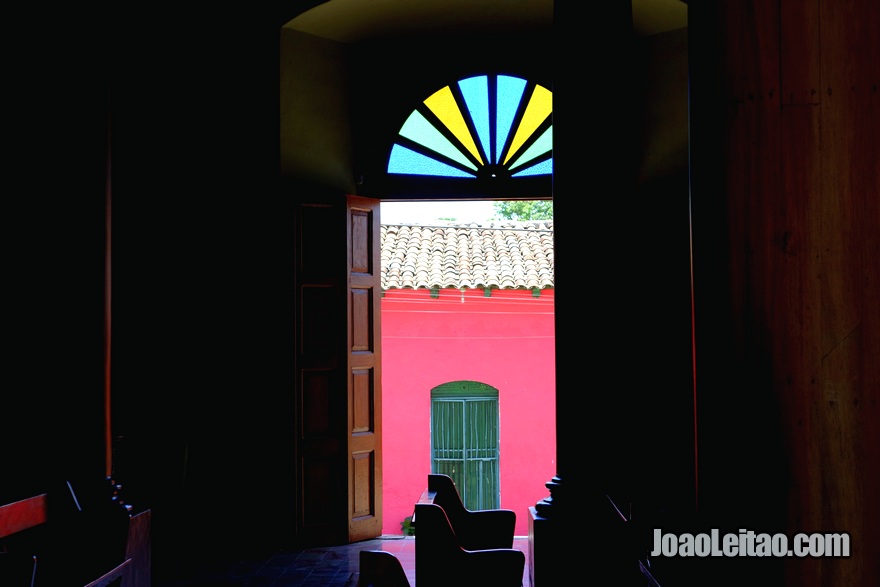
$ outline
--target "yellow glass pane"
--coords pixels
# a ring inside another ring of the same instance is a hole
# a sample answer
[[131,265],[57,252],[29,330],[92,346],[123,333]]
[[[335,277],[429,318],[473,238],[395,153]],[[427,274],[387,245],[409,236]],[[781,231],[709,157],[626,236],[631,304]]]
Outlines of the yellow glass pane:
[[516,132],[510,148],[507,153],[504,162],[506,164],[510,158],[517,150],[536,130],[552,111],[552,92],[541,86],[537,85],[532,95],[522,120]]
[[424,102],[430,109],[481,164],[485,164],[470,133],[462,114],[453,96],[450,87],[446,86],[428,98]]

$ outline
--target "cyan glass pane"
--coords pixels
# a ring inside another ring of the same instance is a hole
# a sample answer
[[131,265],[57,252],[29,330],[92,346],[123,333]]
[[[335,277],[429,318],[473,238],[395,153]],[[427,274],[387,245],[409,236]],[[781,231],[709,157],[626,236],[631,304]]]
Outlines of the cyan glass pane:
[[552,173],[552,156],[551,158],[536,165],[527,168],[519,172],[512,174],[512,177],[528,176],[550,174]]
[[390,155],[388,167],[388,174],[405,174],[473,178],[475,174],[470,174],[397,144],[395,144]]
[[407,119],[400,131],[400,135],[410,139],[434,151],[444,155],[476,171],[477,167],[418,111],[414,111]]
[[459,81],[459,86],[474,124],[484,151],[491,160],[495,160],[490,149],[489,110],[488,76],[478,76]]

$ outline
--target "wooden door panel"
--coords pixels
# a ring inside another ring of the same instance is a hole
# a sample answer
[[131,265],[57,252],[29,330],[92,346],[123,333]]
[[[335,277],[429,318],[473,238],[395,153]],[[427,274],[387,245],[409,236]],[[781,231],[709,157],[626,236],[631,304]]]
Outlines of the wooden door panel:
[[346,516],[348,477],[346,462],[347,379],[344,341],[346,334],[344,248],[344,207],[339,197],[336,202],[320,200],[303,202],[297,207],[296,327],[296,388],[295,451],[297,484],[296,519],[296,538],[301,545],[340,544],[347,540]]
[[374,453],[370,451],[353,453],[352,460],[354,471],[354,477],[356,481],[353,488],[353,498],[352,515],[353,521],[359,524],[363,521],[368,521],[375,519],[376,505],[376,496],[372,479],[372,474],[375,470]]
[[371,364],[373,360],[374,342],[372,334],[373,326],[373,304],[371,288],[352,288],[350,293],[351,305],[351,351],[355,353],[362,352],[369,353],[363,357],[365,364]]
[[379,311],[381,301],[380,288],[380,254],[378,201],[350,196],[348,202],[349,249],[348,253],[349,343],[349,474],[349,541],[357,541],[378,536],[381,532],[381,424],[378,416],[381,398],[380,388]]
[[302,285],[300,289],[300,313],[302,317],[301,321],[299,346],[300,352],[303,356],[308,358],[311,365],[325,363],[338,363],[339,331],[344,325],[339,318],[339,284],[318,283]]
[[328,520],[332,519],[334,514],[333,491],[334,484],[338,483],[338,476],[335,472],[336,467],[332,455],[322,457],[312,455],[302,459],[301,464],[303,478],[308,479],[308,483],[304,484],[302,500],[308,506],[303,508],[302,515],[302,524],[305,531],[315,535],[325,535],[330,531],[325,528]]

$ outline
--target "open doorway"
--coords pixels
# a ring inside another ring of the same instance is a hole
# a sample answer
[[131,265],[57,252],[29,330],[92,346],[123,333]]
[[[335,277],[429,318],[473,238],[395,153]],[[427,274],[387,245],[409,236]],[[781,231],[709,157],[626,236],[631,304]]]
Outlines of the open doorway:
[[[487,491],[497,492],[496,506],[517,512],[517,535],[527,535],[527,509],[543,497],[540,489],[555,473],[555,339],[554,334],[553,219],[511,220],[489,199],[464,202],[385,202],[381,204],[383,290],[382,307],[383,535],[405,534],[414,503],[426,485],[429,472],[445,473],[460,481],[459,492],[486,501]],[[491,394],[497,412],[462,409],[485,400]],[[485,476],[466,472],[491,471],[498,466],[497,486],[486,488]],[[442,396],[442,411],[435,405]]]

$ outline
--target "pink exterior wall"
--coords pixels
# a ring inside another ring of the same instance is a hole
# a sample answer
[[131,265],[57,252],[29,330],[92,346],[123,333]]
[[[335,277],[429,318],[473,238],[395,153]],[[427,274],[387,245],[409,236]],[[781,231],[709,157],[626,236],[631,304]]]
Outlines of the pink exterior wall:
[[436,386],[450,381],[469,380],[487,384],[499,390],[501,507],[517,512],[516,535],[528,535],[528,508],[549,495],[544,485],[556,474],[555,389],[553,290],[543,290],[537,299],[527,290],[494,290],[488,299],[481,290],[441,290],[438,299],[432,299],[428,290],[388,290],[382,301],[382,410],[383,444],[383,534],[402,534],[400,523],[412,513],[414,504],[426,486],[430,467],[430,391]]

